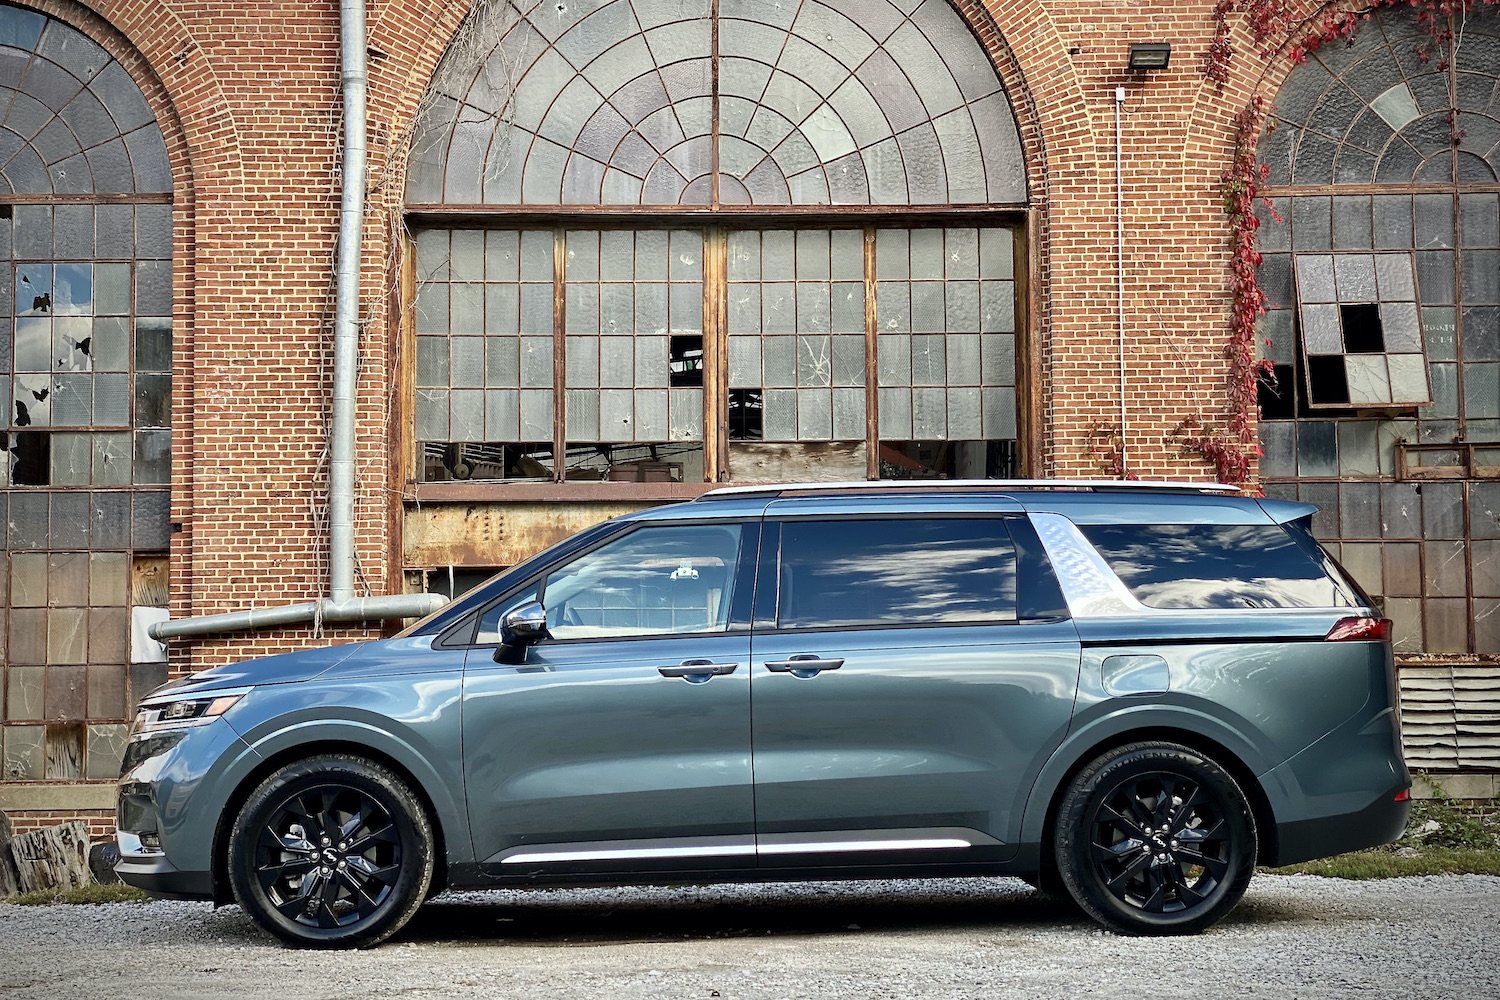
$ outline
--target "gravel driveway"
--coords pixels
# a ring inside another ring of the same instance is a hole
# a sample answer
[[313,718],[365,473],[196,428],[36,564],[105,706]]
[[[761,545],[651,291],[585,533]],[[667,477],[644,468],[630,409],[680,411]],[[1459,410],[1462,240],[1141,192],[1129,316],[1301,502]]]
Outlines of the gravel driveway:
[[0,907],[0,996],[76,1000],[95,997],[164,998],[273,997],[282,1000],[371,997],[722,998],[916,998],[1093,997],[1135,1000],[1290,997],[1500,998],[1500,877],[1450,876],[1359,883],[1320,878],[1261,875],[1229,919],[1199,938],[1139,939],[1104,933],[1063,904],[1006,879],[445,894],[427,905],[397,939],[373,952],[318,953],[283,949],[232,906],[214,912],[206,904],[163,902],[147,905]]

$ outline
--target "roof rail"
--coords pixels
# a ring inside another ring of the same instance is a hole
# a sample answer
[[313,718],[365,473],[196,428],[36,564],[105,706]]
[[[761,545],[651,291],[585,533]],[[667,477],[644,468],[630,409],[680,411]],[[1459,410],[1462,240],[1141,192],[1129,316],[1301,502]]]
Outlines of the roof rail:
[[1048,490],[1101,492],[1167,492],[1209,494],[1237,494],[1241,489],[1235,485],[1211,482],[1058,479],[1054,480],[892,480],[769,484],[722,487],[702,494],[694,502],[741,498],[750,496],[791,494],[800,495],[843,492],[922,492]]

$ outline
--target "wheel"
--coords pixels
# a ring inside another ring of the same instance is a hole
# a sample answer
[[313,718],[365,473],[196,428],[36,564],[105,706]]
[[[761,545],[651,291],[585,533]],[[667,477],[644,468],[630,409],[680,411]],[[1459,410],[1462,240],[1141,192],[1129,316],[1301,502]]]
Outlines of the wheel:
[[391,771],[373,762],[347,755],[323,755],[286,766],[269,776],[251,794],[237,816],[230,837],[229,873],[235,899],[264,928],[290,944],[317,947],[371,947],[385,940],[406,923],[425,899],[434,872],[433,835],[427,814],[409,787]]
[[1071,782],[1059,807],[1054,843],[1058,875],[1074,900],[1097,921],[1122,932],[1148,935],[1197,933],[1222,918],[1242,897],[1256,864],[1256,834],[1253,814],[1241,789],[1224,769],[1204,756],[1183,746],[1163,743],[1138,743],[1115,749],[1084,767]]

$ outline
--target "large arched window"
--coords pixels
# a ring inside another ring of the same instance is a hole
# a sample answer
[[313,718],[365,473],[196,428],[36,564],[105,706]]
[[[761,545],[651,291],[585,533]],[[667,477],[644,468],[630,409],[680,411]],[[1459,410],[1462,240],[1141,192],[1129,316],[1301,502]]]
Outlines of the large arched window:
[[1296,496],[1322,506],[1314,527],[1397,623],[1397,654],[1500,653],[1500,455],[1500,11],[1478,5],[1453,19],[1453,38],[1431,50],[1411,11],[1377,10],[1347,46],[1324,46],[1290,74],[1276,97],[1273,127],[1259,142],[1281,223],[1262,213],[1260,280],[1274,307],[1262,324],[1277,379],[1262,388],[1261,474],[1270,495]]
[[131,649],[131,617],[165,601],[170,457],[172,183],[162,134],[141,92],[121,65],[90,39],[61,21],[15,7],[0,6],[0,252],[7,260],[0,282],[0,403],[8,411],[6,461],[0,465],[0,499],[5,505],[4,616],[3,777],[7,780],[117,776],[131,701],[166,678],[158,652]]
[[414,422],[418,477],[637,482],[1012,474],[1017,450],[1016,355],[1019,212],[1026,204],[1022,151],[1011,107],[989,56],[948,0],[622,0],[570,3],[492,3],[474,15],[440,66],[412,146],[406,196],[415,237],[417,282]]

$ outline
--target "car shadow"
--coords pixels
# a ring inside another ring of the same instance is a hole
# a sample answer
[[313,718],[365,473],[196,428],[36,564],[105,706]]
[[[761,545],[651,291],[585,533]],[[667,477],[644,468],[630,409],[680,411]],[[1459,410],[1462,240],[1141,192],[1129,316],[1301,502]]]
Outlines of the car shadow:
[[405,942],[519,942],[564,945],[623,942],[690,940],[736,937],[842,934],[860,930],[907,931],[955,927],[1015,930],[1092,926],[1074,904],[1036,891],[1016,879],[972,880],[960,884],[820,883],[565,890],[506,890],[441,894],[423,907],[397,938]]

